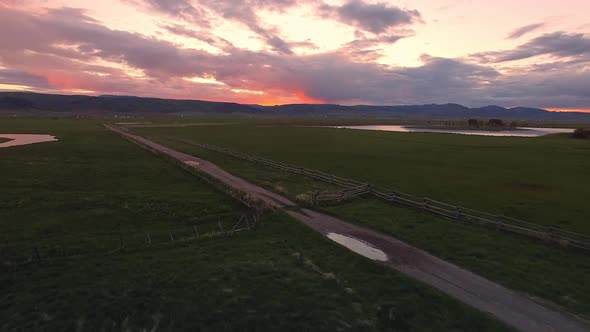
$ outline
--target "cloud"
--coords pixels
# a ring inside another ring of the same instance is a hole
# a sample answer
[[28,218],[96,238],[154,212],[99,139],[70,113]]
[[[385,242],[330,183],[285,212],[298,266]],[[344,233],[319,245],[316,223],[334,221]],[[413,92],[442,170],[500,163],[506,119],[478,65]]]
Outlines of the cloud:
[[210,26],[209,17],[208,13],[202,9],[194,6],[189,0],[135,0],[141,2],[141,1],[149,8],[155,11],[163,13],[167,15],[185,20],[203,26]]
[[401,39],[407,37],[402,35],[386,35],[369,37],[361,33],[362,34],[357,34],[357,39],[345,44],[340,50],[348,53],[351,59],[358,61],[369,62],[375,61],[383,57],[383,50],[382,46],[394,44]]
[[261,19],[257,16],[257,11],[264,9],[274,11],[282,11],[296,4],[296,0],[278,0],[274,1],[270,0],[200,0],[199,4],[220,15],[225,19],[233,20],[243,24],[252,31],[261,36],[274,51],[284,54],[293,54],[291,47],[287,41],[280,37],[276,28],[264,26]]
[[590,38],[582,33],[569,33],[560,31],[540,36],[512,50],[479,53],[471,55],[471,58],[481,63],[495,63],[513,61],[526,59],[542,55],[548,55],[555,58],[578,57],[590,60]]
[[542,23],[537,23],[524,26],[518,28],[511,32],[507,37],[507,39],[516,39],[521,37],[525,35],[526,34],[539,29],[545,26],[545,23],[540,22]]
[[287,54],[292,54],[291,45],[280,36],[277,29],[273,27],[266,27],[258,16],[257,11],[261,10],[282,11],[298,3],[296,0],[200,0],[192,2],[188,0],[130,0],[137,4],[146,6],[151,9],[176,18],[182,19],[190,23],[196,23],[201,27],[210,28],[213,21],[221,19],[233,21],[242,24],[261,37],[271,49],[278,53]]
[[353,26],[363,31],[375,34],[381,34],[386,32],[392,28],[410,25],[421,21],[421,14],[416,10],[405,10],[395,6],[390,6],[385,3],[366,3],[361,0],[350,0],[341,6],[335,6],[327,4],[323,4],[318,7],[319,13],[323,16],[337,20],[345,24]]
[[177,35],[195,39],[202,41],[210,45],[218,48],[222,50],[231,49],[235,47],[231,42],[223,38],[217,36],[207,30],[200,30],[198,31],[190,29],[182,25],[176,24],[172,25],[165,25],[161,27],[171,33]]
[[[320,0],[199,0],[192,2],[181,0],[166,1],[162,0],[134,0],[144,2],[151,8],[162,12],[168,15],[175,15],[179,18],[187,20],[196,16],[207,17],[209,22],[219,18],[240,23],[247,27],[263,39],[270,49],[280,54],[292,55],[294,48],[302,46],[302,42],[287,41],[281,36],[278,27],[264,25],[264,20],[257,15],[262,10],[278,12],[283,12],[297,5],[309,4],[316,9],[316,14],[322,17],[333,19],[345,24],[353,26],[358,29],[360,33],[382,34],[389,31],[393,28],[400,28],[421,21],[421,14],[415,10],[405,10],[382,3],[372,4],[366,3],[360,0],[350,0],[341,6],[329,5]],[[389,35],[401,36],[401,33],[397,32]],[[377,39],[373,38],[373,44],[377,44]],[[381,37],[386,42],[387,37]]]
[[36,87],[42,89],[49,88],[50,86],[47,78],[42,76],[29,73],[25,71],[20,70],[8,69],[0,69],[0,84],[19,85],[31,87]]
[[[450,59],[425,55],[421,57],[423,64],[417,67],[397,67],[361,60],[346,49],[309,55],[285,54],[266,51],[257,52],[228,46],[221,55],[199,50],[183,48],[170,42],[134,33],[110,29],[86,16],[85,12],[72,10],[49,11],[39,14],[7,9],[0,12],[0,82],[5,83],[31,86],[38,90],[72,91],[80,89],[101,93],[247,102],[263,102],[263,98],[273,98],[281,102],[296,102],[302,99],[348,104],[407,104],[457,102],[472,106],[487,104],[498,104],[502,106],[524,106],[586,108],[590,106],[590,72],[582,56],[587,53],[587,39],[584,35],[560,33],[542,36],[512,50],[486,55],[493,60],[510,57],[529,49],[536,50],[531,54],[554,54],[561,59],[550,68],[526,67],[511,71],[497,71],[484,62],[475,62],[471,59]],[[186,28],[175,32],[185,34],[225,46],[223,42],[210,35]],[[195,77],[215,79],[218,84],[201,84]],[[253,95],[236,92],[240,90],[261,91],[265,93]],[[372,51],[361,46],[358,51],[370,58]],[[14,34],[10,27],[19,26],[19,34]],[[392,38],[392,43],[397,37],[384,34],[377,37]]]

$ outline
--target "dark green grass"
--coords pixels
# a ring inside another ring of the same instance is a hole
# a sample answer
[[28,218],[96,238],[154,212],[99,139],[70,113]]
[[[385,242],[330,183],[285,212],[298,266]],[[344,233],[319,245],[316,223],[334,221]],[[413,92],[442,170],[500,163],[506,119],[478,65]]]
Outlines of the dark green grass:
[[[0,315],[9,318],[2,321],[1,330],[102,330],[151,330],[157,321],[158,330],[229,331],[332,331],[336,330],[371,331],[391,329],[413,331],[504,331],[505,327],[479,313],[365,259],[351,254],[345,249],[326,241],[319,235],[282,215],[267,216],[257,230],[229,238],[213,239],[161,249],[111,256],[107,259],[96,259],[69,261],[40,268],[30,267],[1,275]],[[396,320],[388,321],[389,308],[394,308]]]
[[536,138],[490,137],[467,136],[447,134],[413,133],[397,133],[338,129],[235,125],[230,128],[226,126],[212,126],[176,128],[135,128],[136,132],[150,136],[173,136],[226,147],[276,160],[311,168],[405,192],[468,207],[505,215],[545,225],[553,225],[569,230],[590,233],[590,224],[587,217],[590,213],[590,205],[586,203],[590,190],[590,141],[576,140],[567,136],[552,136]]
[[[229,237],[208,238],[149,248],[127,250],[109,255],[93,255],[77,258],[44,261],[15,267],[2,260],[0,269],[0,330],[13,331],[39,330],[50,331],[79,330],[150,330],[157,325],[158,330],[247,331],[308,331],[361,330],[464,331],[505,331],[505,327],[487,316],[334,244],[283,214],[265,215],[258,229]],[[22,252],[29,252],[31,243],[46,241],[71,242],[86,235],[122,229],[124,234],[148,231],[175,229],[213,216],[216,221],[244,211],[237,203],[190,174],[105,130],[94,121],[54,120],[1,120],[0,131],[55,134],[61,141],[0,150],[0,171],[3,175],[0,190],[0,231],[3,241],[21,244]],[[395,321],[388,320],[389,308],[394,308]]]
[[590,271],[590,258],[587,253],[564,249],[534,240],[529,240],[516,235],[502,233],[472,225],[459,224],[424,213],[403,207],[396,207],[374,199],[358,199],[342,205],[325,207],[325,211],[356,223],[366,225],[404,240],[477,273],[498,281],[512,289],[523,291],[540,300],[548,300],[559,305],[562,309],[590,318],[590,285],[586,282]]
[[181,225],[196,223],[213,218],[233,220],[236,214],[244,211],[237,203],[220,192],[215,191],[196,177],[189,176],[171,163],[158,162],[152,154],[107,131],[96,122],[65,120],[0,121],[0,131],[21,132],[41,132],[55,134],[60,141],[0,149],[0,172],[3,176],[0,194],[0,242],[30,241],[41,242],[68,238],[91,237],[95,234],[115,231],[130,234],[156,229],[175,228]]
[[[587,254],[544,244],[540,242],[475,226],[458,224],[411,209],[391,206],[374,199],[359,199],[346,204],[326,207],[325,211],[351,221],[372,227],[423,248],[435,254],[499,282],[511,288],[525,292],[536,298],[547,300],[557,304],[565,310],[590,317],[590,287],[586,281],[590,268],[590,260]],[[161,138],[163,143],[210,160],[217,163],[234,174],[247,178],[270,189],[280,187],[282,192],[293,199],[297,194],[312,190],[319,190],[332,187],[304,177],[276,170],[212,152],[171,139]]]

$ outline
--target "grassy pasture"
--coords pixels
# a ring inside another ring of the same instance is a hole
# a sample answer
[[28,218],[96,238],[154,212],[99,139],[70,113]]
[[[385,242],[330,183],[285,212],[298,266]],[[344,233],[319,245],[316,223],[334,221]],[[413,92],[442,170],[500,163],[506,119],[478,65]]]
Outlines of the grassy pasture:
[[65,120],[31,120],[26,121],[8,120],[0,122],[0,132],[7,131],[14,133],[51,133],[56,135],[60,141],[1,149],[0,173],[4,175],[0,190],[0,220],[11,220],[0,225],[0,242],[26,241],[33,238],[37,241],[54,237],[64,238],[84,234],[89,235],[115,230],[127,233],[148,229],[163,229],[184,223],[212,217],[233,218],[234,213],[243,211],[238,204],[226,196],[211,189],[196,177],[189,177],[172,164],[154,161],[153,155],[118,137],[109,133],[96,122],[88,122]]
[[163,128],[134,128],[136,132],[147,136],[176,137],[222,146],[272,159],[319,170],[405,192],[468,207],[519,218],[524,220],[590,234],[590,223],[587,218],[590,208],[586,201],[590,192],[590,141],[576,140],[566,136],[551,136],[536,138],[490,137],[467,136],[448,134],[383,132],[341,129],[246,125]]
[[[545,137],[536,139],[496,138],[431,134],[361,133],[359,138],[357,131],[308,128],[251,127],[245,126],[194,128],[135,128],[136,132],[159,139],[166,144],[217,163],[232,172],[293,198],[299,194],[311,190],[331,189],[331,186],[297,175],[259,166],[177,141],[173,137],[215,144],[344,176],[356,175],[355,179],[389,179],[390,183],[410,183],[403,176],[405,172],[390,174],[389,169],[399,169],[403,164],[415,183],[426,191],[445,195],[432,197],[448,201],[451,195],[457,201],[472,201],[473,205],[465,205],[493,211],[513,211],[517,214],[539,217],[541,222],[549,225],[550,221],[544,214],[579,216],[579,219],[563,219],[573,229],[584,231],[588,229],[584,216],[589,210],[583,199],[588,193],[584,181],[577,182],[576,178],[588,177],[588,171],[580,168],[590,160],[590,145],[562,136]],[[359,199],[346,204],[326,207],[325,211],[393,235],[517,290],[523,291],[537,298],[549,300],[567,310],[590,318],[590,288],[585,281],[590,270],[590,261],[587,254],[568,251],[519,237],[489,231],[476,226],[459,225],[413,210],[391,206],[373,199]],[[547,186],[553,183],[562,183],[564,196],[552,192],[493,185],[493,181],[510,181],[510,179]],[[452,160],[441,158],[446,154],[460,157],[467,164],[463,166]],[[431,151],[431,156],[414,156],[411,149]],[[537,162],[553,151],[558,157],[545,163]],[[471,176],[464,181],[449,181],[449,175],[458,178],[464,173]],[[526,168],[510,168],[520,164],[535,168],[530,175]],[[346,149],[354,156],[365,155],[360,161],[346,155]],[[430,145],[438,146],[442,145],[448,152],[439,152]],[[353,141],[355,137],[365,142],[365,149]],[[486,150],[485,145],[490,154],[484,161],[481,149]],[[475,201],[467,190],[475,190],[474,195],[483,201]],[[515,145],[513,158],[508,158],[510,147]],[[412,170],[410,162],[415,162],[420,171]],[[459,143],[467,146],[463,156]],[[577,205],[564,201],[568,198],[574,199]],[[449,165],[464,168],[448,170]],[[558,173],[549,172],[551,168],[559,169]],[[512,197],[517,202],[511,202],[505,195]],[[498,168],[501,163],[507,164],[506,168]],[[477,187],[478,181],[483,181],[481,188]],[[330,146],[334,147],[335,153],[330,152]],[[565,210],[569,205],[574,211]],[[548,176],[541,176],[544,170]]]
[[[211,238],[148,249],[128,251],[107,256],[97,256],[38,263],[15,267],[6,264],[3,251],[0,255],[0,330],[37,330],[52,331],[75,330],[168,330],[233,331],[237,330],[328,331],[340,330],[363,331],[407,330],[418,331],[507,331],[505,327],[489,317],[330,242],[280,212],[264,216],[258,229],[231,237]],[[224,220],[244,211],[237,203],[192,175],[103,129],[98,120],[12,120],[0,120],[0,132],[21,133],[47,133],[56,135],[60,141],[4,149],[0,149],[0,235],[0,245],[17,240],[23,253],[31,250],[30,244],[46,241],[76,242],[85,235],[120,229],[126,232],[166,230],[197,221]],[[389,320],[390,309],[396,319]]]

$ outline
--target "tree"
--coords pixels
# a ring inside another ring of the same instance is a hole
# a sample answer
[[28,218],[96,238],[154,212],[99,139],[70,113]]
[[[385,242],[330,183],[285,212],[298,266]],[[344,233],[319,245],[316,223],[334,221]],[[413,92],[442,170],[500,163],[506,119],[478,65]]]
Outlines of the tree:
[[574,131],[573,136],[574,138],[585,139],[590,137],[590,129],[584,128],[579,128]]
[[489,126],[496,127],[503,127],[504,125],[503,121],[500,119],[490,119],[488,123]]

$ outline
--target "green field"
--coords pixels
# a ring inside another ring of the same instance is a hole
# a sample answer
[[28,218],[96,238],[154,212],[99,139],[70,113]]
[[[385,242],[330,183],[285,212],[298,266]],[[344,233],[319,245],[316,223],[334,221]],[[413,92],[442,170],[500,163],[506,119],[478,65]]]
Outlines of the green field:
[[[553,136],[538,138],[506,138],[432,134],[375,132],[317,128],[277,127],[266,124],[260,127],[254,124],[165,128],[134,128],[135,132],[160,140],[168,145],[215,162],[234,173],[293,197],[310,190],[330,189],[331,187],[308,178],[271,169],[202,149],[176,140],[178,138],[227,147],[240,151],[319,170],[464,206],[507,215],[546,225],[553,225],[590,234],[590,226],[586,217],[590,211],[586,202],[590,180],[590,141],[575,140],[567,136]],[[409,242],[515,289],[523,291],[538,299],[549,300],[563,309],[590,318],[590,287],[586,281],[590,266],[587,254],[558,248],[517,236],[502,234],[475,226],[459,225],[414,210],[391,206],[373,199],[361,199],[323,209],[328,212],[357,223],[367,225]]]
[[[75,330],[201,330],[205,331],[290,330],[333,330],[503,331],[508,329],[489,317],[332,243],[280,212],[266,214],[256,229],[228,237],[215,237],[174,243],[166,237],[196,224],[203,231],[222,222],[225,226],[246,211],[236,201],[194,176],[105,130],[98,120],[0,119],[0,133],[43,133],[56,135],[60,141],[0,149],[0,171],[3,175],[0,195],[0,330],[37,330],[52,331]],[[40,249],[42,260],[15,266],[11,259],[34,255],[34,248]],[[72,258],[61,258],[59,248],[83,250],[85,255]],[[139,245],[147,232],[161,245],[149,248]],[[116,247],[121,235],[127,248],[108,254],[101,250]],[[392,321],[389,317],[389,311],[396,313]]]
[[247,125],[177,127],[173,128],[136,128],[136,132],[150,136],[187,138],[196,142],[209,143],[268,158],[318,170],[389,188],[454,204],[519,218],[532,222],[590,234],[590,223],[586,220],[590,212],[590,205],[586,204],[590,180],[590,141],[573,139],[567,136],[552,136],[537,138],[527,138],[466,136],[447,134],[379,132],[375,131],[275,126]]

